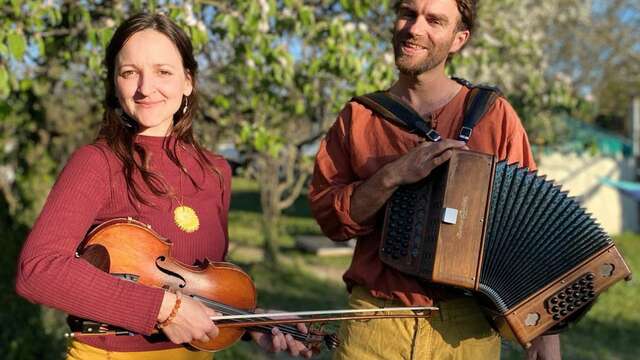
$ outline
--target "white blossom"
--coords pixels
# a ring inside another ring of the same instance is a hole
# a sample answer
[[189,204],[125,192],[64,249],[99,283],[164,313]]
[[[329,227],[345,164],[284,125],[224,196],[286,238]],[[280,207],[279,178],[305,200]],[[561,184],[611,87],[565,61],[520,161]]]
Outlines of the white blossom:
[[258,30],[263,33],[267,33],[268,32],[270,28],[269,23],[269,14],[270,8],[268,3],[267,0],[258,0],[259,4],[261,8],[261,20],[258,26]]
[[348,33],[352,32],[356,29],[356,25],[354,23],[350,22],[344,26],[344,28],[345,32],[349,32]]
[[196,26],[198,21],[193,12],[193,7],[191,3],[190,2],[186,2],[184,8],[185,6],[185,15],[186,13],[185,23],[190,26]]
[[393,64],[394,62],[394,55],[390,52],[386,52],[383,56],[384,62],[388,64]]
[[14,139],[8,139],[4,145],[4,153],[7,154],[13,152],[17,146],[17,141]]
[[5,183],[11,184],[15,182],[15,180],[16,176],[15,171],[11,166],[7,165],[2,165],[4,166],[0,166],[0,179]]

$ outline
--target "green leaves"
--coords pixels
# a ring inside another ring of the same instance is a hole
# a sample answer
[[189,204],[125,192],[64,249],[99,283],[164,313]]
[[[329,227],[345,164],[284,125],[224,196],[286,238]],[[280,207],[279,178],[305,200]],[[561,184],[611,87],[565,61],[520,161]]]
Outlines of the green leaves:
[[245,122],[240,129],[239,140],[241,147],[249,151],[255,151],[266,154],[273,158],[277,158],[284,145],[283,139],[276,131],[268,130],[265,126],[261,125],[252,124]]
[[24,36],[16,31],[13,31],[8,34],[7,39],[7,45],[9,50],[11,54],[16,60],[21,61],[24,55],[26,48],[27,44],[25,40]]
[[5,67],[4,66],[0,66],[0,99],[5,98],[9,95],[10,91],[9,75]]

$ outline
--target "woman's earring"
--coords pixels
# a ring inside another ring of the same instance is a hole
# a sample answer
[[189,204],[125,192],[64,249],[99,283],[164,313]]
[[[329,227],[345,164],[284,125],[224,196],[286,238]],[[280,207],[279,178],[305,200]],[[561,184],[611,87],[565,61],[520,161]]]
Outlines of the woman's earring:
[[186,114],[188,106],[188,99],[189,98],[185,97],[185,104],[182,112],[184,116],[185,113]]

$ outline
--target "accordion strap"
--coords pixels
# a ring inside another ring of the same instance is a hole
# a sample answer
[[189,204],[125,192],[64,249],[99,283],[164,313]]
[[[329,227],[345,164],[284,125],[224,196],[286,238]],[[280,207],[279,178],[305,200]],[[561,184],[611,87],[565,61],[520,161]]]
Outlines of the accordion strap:
[[[415,133],[430,141],[441,141],[441,135],[435,130],[413,109],[387,91],[380,91],[355,97],[352,100],[360,103],[389,121],[406,129],[411,133]],[[463,124],[458,135],[458,140],[468,142],[475,126],[484,116],[494,103],[498,97],[502,96],[499,89],[490,86],[482,85],[475,86],[466,80],[454,77],[452,79],[470,88],[470,90],[465,100]]]

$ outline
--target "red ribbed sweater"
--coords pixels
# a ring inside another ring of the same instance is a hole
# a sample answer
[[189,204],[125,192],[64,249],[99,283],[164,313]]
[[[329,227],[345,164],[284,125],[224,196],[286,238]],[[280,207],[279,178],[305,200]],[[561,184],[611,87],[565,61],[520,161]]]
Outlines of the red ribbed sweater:
[[[195,209],[200,220],[200,228],[191,234],[181,231],[173,222],[173,210],[177,205],[175,200],[155,196],[144,188],[143,196],[154,206],[131,202],[128,197],[121,163],[110,149],[103,143],[87,145],[75,151],[59,176],[46,202],[25,243],[19,260],[16,284],[17,293],[33,302],[43,304],[80,317],[107,323],[146,335],[153,331],[163,296],[163,290],[144,286],[116,278],[95,268],[84,260],[74,257],[76,249],[92,226],[113,218],[131,217],[149,225],[157,232],[173,242],[172,256],[183,263],[192,264],[198,260],[220,261],[224,259],[228,245],[227,216],[229,206],[231,172],[228,164],[222,157],[207,153],[208,157],[222,176],[200,168],[193,149],[178,146],[178,157],[202,190],[198,190],[185,174],[181,176],[178,168],[162,150],[170,142],[161,137],[138,136],[136,140],[151,153],[149,167],[164,178],[186,205]],[[77,338],[83,343],[113,351],[144,351],[170,348],[177,346],[167,341],[153,342],[142,336],[100,336]],[[144,184],[138,175],[137,184]]]

